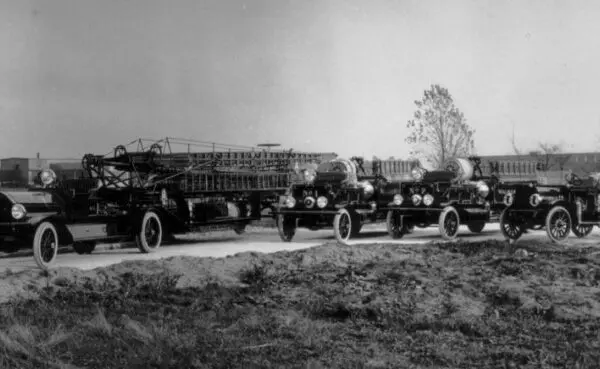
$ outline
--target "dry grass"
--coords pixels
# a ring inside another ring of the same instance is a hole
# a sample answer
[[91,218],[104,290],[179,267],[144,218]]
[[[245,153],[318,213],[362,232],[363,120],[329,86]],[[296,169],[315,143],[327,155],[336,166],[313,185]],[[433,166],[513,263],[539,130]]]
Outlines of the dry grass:
[[212,282],[200,287],[178,287],[179,275],[158,271],[154,274],[128,273],[120,275],[120,284],[91,282],[86,284],[49,283],[37,300],[15,300],[0,307],[0,367],[15,368],[409,368],[600,368],[600,257],[591,249],[562,249],[543,244],[528,245],[526,253],[508,253],[503,242],[471,243],[460,243],[422,246],[402,261],[386,261],[386,251],[377,245],[381,257],[340,264],[328,262],[305,265],[302,252],[289,253],[285,264],[259,255],[238,275],[242,284],[235,286]]

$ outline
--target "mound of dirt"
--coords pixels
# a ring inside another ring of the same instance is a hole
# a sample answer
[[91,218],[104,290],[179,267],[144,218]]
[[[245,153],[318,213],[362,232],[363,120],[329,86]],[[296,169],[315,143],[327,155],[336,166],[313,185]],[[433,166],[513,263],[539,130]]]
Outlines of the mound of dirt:
[[[519,249],[500,241],[436,243],[416,245],[370,244],[347,246],[330,243],[308,249],[267,254],[246,252],[223,258],[174,257],[153,261],[130,261],[89,271],[64,268],[45,273],[29,272],[7,275],[0,281],[0,294],[5,299],[21,296],[42,298],[1,306],[0,344],[13,353],[23,352],[40,360],[73,357],[76,364],[95,362],[101,368],[110,352],[125,368],[140,360],[170,367],[205,367],[202,363],[221,368],[266,367],[336,367],[403,367],[436,368],[504,367],[592,368],[600,360],[598,334],[600,327],[600,254],[595,247],[571,246],[563,247],[541,242],[519,243]],[[53,331],[67,327],[72,333],[59,354],[36,347],[33,342],[55,342]],[[119,337],[137,350],[129,357],[113,337]],[[32,333],[21,334],[15,318]],[[10,356],[14,362],[24,363],[22,354]],[[166,351],[183,353],[169,356],[171,366],[165,361]],[[133,344],[141,340],[152,346]],[[50,327],[42,335],[40,327]],[[157,351],[145,348],[164,347]]]
[[239,276],[241,271],[259,263],[269,263],[279,270],[289,268],[305,267],[321,263],[339,266],[370,260],[403,260],[414,256],[415,250],[392,247],[352,247],[339,245],[335,243],[329,243],[321,246],[290,252],[286,251],[269,254],[253,252],[245,252],[222,258],[177,256],[158,260],[136,261],[126,261],[106,267],[86,271],[75,268],[57,268],[49,271],[31,270],[14,273],[9,272],[0,277],[0,303],[16,298],[35,298],[42,289],[52,286],[59,288],[68,285],[109,285],[118,287],[125,276],[132,274],[142,274],[149,275],[161,272],[179,276],[178,287],[201,287],[214,281],[226,285],[241,285]]

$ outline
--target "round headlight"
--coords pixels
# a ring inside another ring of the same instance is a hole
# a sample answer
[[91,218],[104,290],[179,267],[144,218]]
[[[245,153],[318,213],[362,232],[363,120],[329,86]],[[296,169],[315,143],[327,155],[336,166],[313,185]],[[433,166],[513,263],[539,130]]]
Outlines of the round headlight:
[[288,196],[285,200],[285,203],[286,207],[291,208],[295,207],[296,203],[296,199],[292,196]]
[[321,196],[317,198],[317,206],[320,208],[324,208],[326,207],[328,203],[328,199],[326,197],[322,196]]
[[370,182],[366,181],[360,182],[363,189],[363,193],[366,199],[370,198],[374,193],[374,191],[375,191],[373,186]]
[[314,181],[315,177],[314,173],[311,172],[307,170],[305,171],[304,172],[304,181],[307,182],[312,183]]
[[314,207],[316,200],[315,201],[314,197],[309,196],[304,199],[304,204],[306,208],[310,208]]
[[508,206],[512,205],[513,201],[514,201],[514,197],[512,193],[507,193],[506,195],[505,193],[503,200],[504,204]]
[[422,196],[418,194],[414,194],[411,198],[414,206],[418,206],[421,202],[422,200]]
[[42,183],[46,186],[47,186],[53,183],[56,179],[56,175],[54,171],[50,169],[44,169],[40,174],[40,179]]
[[411,175],[413,179],[418,181],[422,179],[423,177],[423,172],[419,169],[421,168],[416,167],[411,170]]
[[542,199],[542,197],[537,193],[533,194],[532,194],[529,199],[529,202],[532,207],[536,207],[537,206],[541,203]]
[[480,197],[485,198],[489,195],[490,190],[488,185],[483,181],[478,181],[476,185],[477,191]]
[[434,201],[434,197],[430,194],[426,194],[423,198],[423,201],[424,205],[429,206],[431,206],[432,205]]
[[24,206],[20,204],[14,204],[11,209],[11,214],[14,219],[18,220],[23,218],[26,214],[26,210]]
[[402,195],[398,194],[395,194],[393,198],[393,204],[396,205],[400,205],[402,204],[404,200]]

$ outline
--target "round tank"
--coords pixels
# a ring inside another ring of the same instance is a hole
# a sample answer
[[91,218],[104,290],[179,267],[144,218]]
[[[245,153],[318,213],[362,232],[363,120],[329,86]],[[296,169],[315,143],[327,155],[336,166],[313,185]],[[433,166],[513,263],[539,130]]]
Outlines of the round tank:
[[448,160],[444,166],[444,169],[455,173],[455,180],[459,181],[463,181],[471,179],[473,175],[474,171],[473,165],[468,159],[460,158],[455,158]]

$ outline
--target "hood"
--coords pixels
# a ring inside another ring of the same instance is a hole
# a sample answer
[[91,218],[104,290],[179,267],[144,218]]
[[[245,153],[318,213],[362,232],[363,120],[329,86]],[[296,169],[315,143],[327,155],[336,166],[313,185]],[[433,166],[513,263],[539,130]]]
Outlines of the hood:
[[0,193],[13,204],[20,204],[24,206],[28,212],[50,212],[58,210],[60,207],[53,199],[53,194],[43,191],[1,191]]

